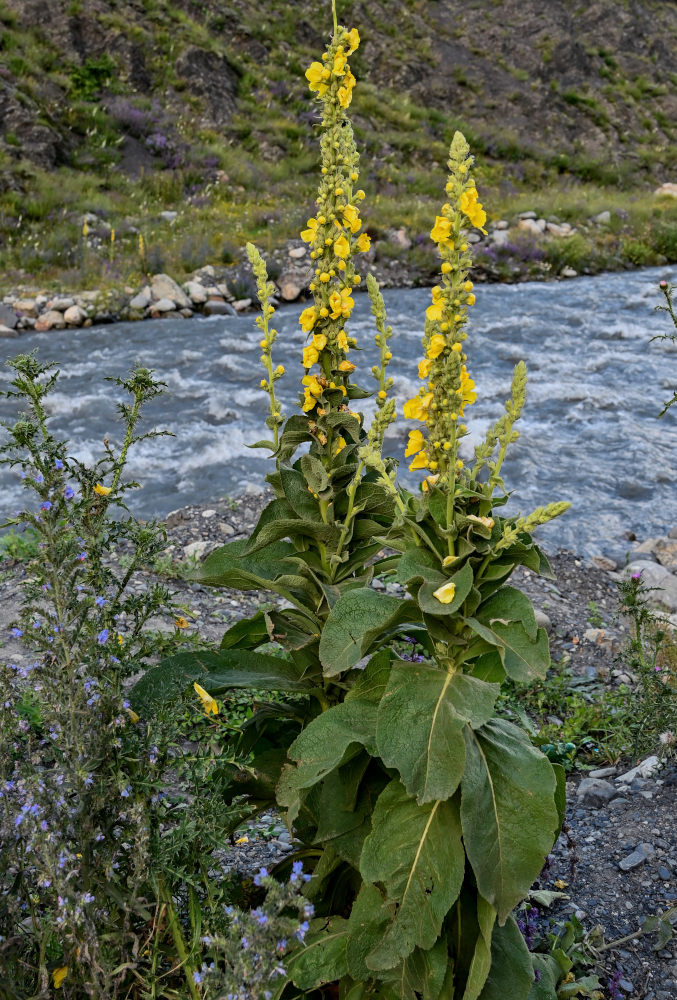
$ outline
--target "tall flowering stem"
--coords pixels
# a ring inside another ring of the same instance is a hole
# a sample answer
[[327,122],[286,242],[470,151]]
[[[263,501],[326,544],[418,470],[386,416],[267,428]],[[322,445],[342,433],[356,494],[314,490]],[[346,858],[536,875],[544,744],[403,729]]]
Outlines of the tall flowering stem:
[[266,422],[274,437],[272,447],[275,452],[279,444],[279,429],[283,421],[280,406],[275,394],[275,382],[283,376],[285,371],[282,365],[273,368],[272,359],[272,349],[278,333],[269,323],[276,311],[270,302],[274,292],[274,285],[269,281],[265,262],[253,244],[248,243],[246,249],[257,283],[257,291],[262,310],[256,321],[263,335],[260,345],[262,352],[261,361],[266,370],[267,378],[261,380],[260,387],[268,393],[270,412]]

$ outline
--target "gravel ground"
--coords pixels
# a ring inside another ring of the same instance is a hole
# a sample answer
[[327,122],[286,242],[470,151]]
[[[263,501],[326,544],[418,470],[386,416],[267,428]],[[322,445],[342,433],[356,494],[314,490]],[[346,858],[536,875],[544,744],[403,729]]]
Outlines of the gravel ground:
[[[576,912],[588,930],[601,924],[607,942],[635,932],[646,916],[677,905],[677,767],[672,763],[628,783],[619,780],[632,764],[625,761],[598,778],[607,789],[586,794],[581,773],[571,776],[568,782],[567,832],[561,835],[541,876],[540,887],[552,889],[556,880],[567,882],[567,896],[547,913],[559,919]],[[625,642],[626,624],[615,619],[617,588],[611,574],[613,564],[586,562],[569,552],[557,552],[551,559],[556,580],[544,580],[520,568],[511,581],[528,593],[550,634],[553,661],[567,655],[574,676],[608,685],[632,682],[614,660]],[[222,501],[206,506],[190,506],[167,515],[168,553],[175,559],[199,559],[218,545],[248,535],[267,500],[266,494],[252,491],[235,504]],[[677,1000],[677,938],[657,953],[651,948],[656,938],[646,935],[629,941],[601,957],[602,980],[616,973],[622,996],[647,1000]],[[206,644],[219,641],[226,626],[270,604],[270,596],[224,590],[217,593],[180,579],[170,583],[192,626]],[[222,854],[223,867],[252,872],[283,857],[292,847],[278,815],[269,812],[250,825],[239,841]],[[3,653],[14,662],[26,654],[6,630],[20,607],[21,565],[12,565],[0,577],[0,627],[6,637]],[[132,586],[142,590],[153,577],[139,573]],[[153,627],[173,630],[171,619],[153,621]],[[387,589],[397,593],[397,585],[388,584]]]

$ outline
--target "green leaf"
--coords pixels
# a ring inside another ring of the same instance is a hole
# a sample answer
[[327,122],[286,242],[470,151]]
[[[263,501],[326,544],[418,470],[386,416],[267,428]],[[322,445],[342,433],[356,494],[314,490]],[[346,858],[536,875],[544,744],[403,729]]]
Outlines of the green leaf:
[[238,621],[224,633],[219,647],[221,651],[233,648],[238,648],[252,650],[269,641],[267,625],[265,614],[259,610],[252,618]]
[[429,549],[418,546],[413,546],[405,551],[399,561],[397,568],[397,581],[404,586],[414,581],[431,582],[439,580],[439,585],[445,582],[447,578],[442,572],[440,559],[433,554]]
[[347,762],[361,752],[363,746],[373,753],[376,725],[376,706],[364,700],[356,699],[340,703],[313,719],[289,748],[289,757],[297,766],[285,768],[278,789],[278,802],[288,808],[291,821],[298,815],[302,799],[301,792],[315,785],[338,766]]
[[285,542],[278,542],[269,546],[265,551],[253,556],[244,552],[248,540],[236,540],[212,552],[195,572],[192,579],[209,586],[221,586],[239,590],[276,589],[274,581],[281,571],[281,564],[285,557],[294,553],[294,546]]
[[404,960],[397,971],[398,975],[397,980],[388,980],[392,985],[397,987],[397,997],[403,1000],[439,1000],[449,966],[448,940],[443,936],[428,950],[417,948]]
[[447,579],[455,584],[455,592],[453,600],[448,604],[442,603],[433,595],[440,585],[438,582],[429,580],[421,586],[417,596],[418,603],[423,612],[436,616],[455,614],[462,605],[472,590],[473,584],[473,572],[472,567],[468,561],[459,571]]
[[532,954],[533,969],[541,974],[538,982],[534,982],[528,995],[528,1000],[557,1000],[556,988],[560,977],[560,972],[558,964],[550,955]]
[[466,766],[461,785],[461,815],[465,848],[474,872],[480,894],[497,909],[501,922],[526,894],[537,876],[554,841],[559,820],[555,800],[556,780],[550,763],[528,740],[518,728],[501,719],[494,719],[476,732],[466,726]]
[[497,621],[505,624],[518,620],[523,626],[530,640],[535,643],[537,636],[537,625],[534,611],[531,601],[522,591],[506,585],[493,594],[489,599],[484,602],[476,615],[477,619],[486,625],[491,626]]
[[303,475],[299,470],[282,466],[279,471],[282,489],[289,504],[293,511],[300,517],[311,519],[319,517],[319,508],[318,503],[309,491]]
[[354,684],[346,693],[345,700],[349,701],[357,698],[366,700],[378,706],[386,689],[390,673],[391,650],[386,648],[373,655],[364,670],[357,671],[350,677],[356,677]]
[[296,986],[305,990],[311,990],[326,982],[331,982],[347,974],[346,948],[348,937],[348,922],[340,917],[334,917],[328,921],[322,920],[313,921],[310,932],[306,936],[304,947],[290,956],[286,961],[288,974]]
[[338,541],[339,533],[338,529],[335,525],[323,523],[319,521],[296,518],[279,518],[265,525],[256,536],[249,539],[246,555],[251,555],[263,549],[269,549],[272,544],[279,540],[288,538],[307,537],[326,544],[334,544]]
[[327,473],[321,461],[317,458],[309,454],[304,454],[300,461],[302,473],[308,486],[310,486],[314,493],[320,494],[325,491],[329,485],[329,481]]
[[457,803],[450,801],[429,803],[421,807],[409,796],[399,781],[392,781],[381,794],[374,809],[371,833],[365,842],[360,863],[360,871],[366,881],[383,884],[389,900],[398,904],[396,912],[379,943],[368,956],[366,965],[375,970],[392,968],[418,946],[425,949],[431,948],[439,936],[443,920],[459,894],[463,878],[465,862]]
[[366,958],[372,950],[377,947],[393,917],[396,905],[389,902],[376,886],[364,881],[353,905],[348,923],[350,933],[346,954],[349,974],[354,980],[368,979],[374,974],[366,965]]
[[319,628],[317,624],[301,612],[292,608],[281,611],[272,611],[265,614],[271,626],[270,639],[281,644],[285,649],[292,650],[301,649],[310,643],[319,639]]
[[449,798],[455,791],[461,779],[465,762],[465,742],[462,730],[467,722],[476,729],[491,718],[500,687],[461,673],[451,674],[432,664],[394,663],[387,688],[379,706],[377,720],[377,741],[378,751],[386,766],[397,768],[408,793],[416,796],[419,804]]
[[561,832],[564,822],[566,814],[566,773],[564,768],[560,763],[551,763],[556,781],[555,800],[558,816],[558,826],[556,830],[555,837],[557,838]]
[[270,691],[289,691],[302,692],[312,690],[312,682],[301,678],[294,663],[284,659],[239,649],[231,649],[224,652],[186,652],[169,657],[147,671],[131,690],[129,699],[142,716],[175,699],[182,694],[189,683],[196,681],[212,695],[218,695],[230,689],[243,688],[252,688]]
[[513,917],[509,915],[504,926],[495,926],[492,937],[490,971],[484,987],[478,1000],[527,1000],[534,977],[531,958],[523,937]]
[[368,588],[359,588],[343,594],[332,608],[325,625],[320,642],[319,653],[325,676],[331,677],[351,668],[367,653],[377,641],[386,637],[388,633],[402,623],[420,621],[420,615],[414,602],[378,593]]
[[506,672],[514,680],[527,682],[536,678],[545,679],[550,660],[548,637],[544,629],[538,628],[536,641],[531,641],[523,626],[518,621],[506,624],[496,621],[490,626],[484,625],[477,618],[469,617],[464,621],[476,634],[499,649]]
[[298,414],[294,414],[287,421],[280,437],[280,444],[278,450],[277,456],[280,462],[287,461],[294,453],[301,443],[314,440],[310,431],[308,418],[304,415]]
[[477,900],[477,916],[479,931],[462,1000],[477,1000],[487,980],[491,964],[491,944],[496,917],[496,910],[479,894]]

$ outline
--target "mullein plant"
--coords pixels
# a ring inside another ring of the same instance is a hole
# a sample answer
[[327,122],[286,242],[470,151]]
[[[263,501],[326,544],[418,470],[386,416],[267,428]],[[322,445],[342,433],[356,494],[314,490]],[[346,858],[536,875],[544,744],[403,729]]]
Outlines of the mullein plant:
[[[500,471],[525,399],[526,369],[518,364],[505,411],[468,464],[460,457],[467,411],[476,399],[466,353],[468,309],[474,302],[468,232],[485,224],[465,138],[457,132],[451,146],[446,201],[431,232],[441,256],[441,279],[426,313],[420,392],[405,405],[404,415],[415,422],[406,452],[424,479],[415,495],[397,484],[395,462],[382,456],[383,436],[396,411],[387,370],[391,332],[377,283],[367,279],[381,360],[375,368],[377,411],[369,429],[352,403],[367,393],[352,382],[350,318],[358,277],[355,255],[369,246],[361,231],[357,156],[347,112],[354,83],[348,62],[360,39],[335,20],[331,43],[305,75],[322,108],[322,174],[315,213],[302,233],[316,265],[312,302],[299,317],[307,336],[297,413],[283,420],[274,387],[283,372],[271,360],[275,338],[270,286],[261,256],[249,247],[263,309],[259,322],[272,439],[257,443],[272,450],[277,465],[268,478],[275,494],[248,540],[230,543],[206,558],[198,578],[210,585],[269,590],[285,603],[228,629],[218,650],[178,655],[148,672],[132,694],[136,711],[146,713],[191,681],[212,698],[233,687],[285,693],[285,700],[261,701],[236,737],[235,753],[250,753],[247,767],[234,768],[229,802],[240,802],[243,816],[278,803],[295,838],[296,851],[278,869],[303,860],[314,874],[305,891],[315,910],[303,947],[292,954],[274,991],[278,997],[322,996],[481,1000],[526,1000],[538,975],[511,910],[525,897],[558,833],[564,809],[564,772],[539,753],[519,729],[494,715],[501,680],[543,678],[549,662],[548,641],[526,596],[505,583],[518,563],[548,574],[547,559],[531,540],[530,531],[568,507],[557,503],[523,518],[498,516],[507,498]],[[405,600],[370,588],[373,575],[391,573],[409,591]],[[425,656],[398,655],[403,636],[416,640]]]

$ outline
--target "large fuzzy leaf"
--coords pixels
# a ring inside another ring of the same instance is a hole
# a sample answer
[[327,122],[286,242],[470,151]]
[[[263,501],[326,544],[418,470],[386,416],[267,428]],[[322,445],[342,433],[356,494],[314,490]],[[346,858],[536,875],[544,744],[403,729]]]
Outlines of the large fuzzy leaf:
[[392,666],[388,686],[379,706],[377,721],[377,748],[386,766],[397,768],[408,794],[415,795],[419,804],[451,797],[461,781],[465,762],[465,742],[462,730],[466,723],[477,729],[491,718],[500,687],[461,673],[450,674],[438,667],[426,664],[397,663]]
[[555,798],[556,780],[550,761],[532,746],[520,729],[503,720],[495,719],[477,731],[465,727],[466,749],[466,767],[461,783],[461,817],[465,847],[482,896],[497,909],[502,923],[516,904],[523,899],[540,870],[554,840],[559,821]]
[[392,781],[381,794],[374,809],[372,832],[365,842],[360,863],[360,871],[366,881],[382,884],[390,901],[398,904],[394,918],[386,929],[380,942],[367,957],[367,965],[376,970],[393,968],[417,946],[426,949],[431,948],[439,936],[443,920],[459,894],[464,872],[465,859],[457,803],[451,800],[418,806],[399,781]]
[[370,649],[375,642],[403,623],[420,621],[420,613],[414,602],[378,593],[368,588],[359,588],[343,594],[335,603],[327,619],[320,642],[320,658],[326,676],[334,676],[353,667]]
[[493,931],[491,950],[491,964],[489,974],[478,1000],[527,1000],[534,978],[531,958],[523,937],[513,917],[509,916],[504,926],[496,926]]
[[537,626],[533,606],[530,600],[522,591],[510,586],[504,586],[485,601],[475,617],[484,624],[491,625],[495,620],[504,623],[518,621],[522,624],[530,640],[535,641],[537,637]]
[[234,647],[223,652],[204,651],[180,653],[161,661],[158,665],[150,668],[131,690],[130,699],[138,712],[143,714],[173,700],[181,694],[190,683],[196,681],[212,695],[218,695],[230,689],[254,688],[259,690],[305,692],[312,690],[312,683],[302,678],[295,664],[288,660]]
[[311,990],[323,983],[336,980],[347,974],[346,948],[348,937],[348,922],[339,917],[334,917],[329,922],[322,920],[314,921],[310,931],[306,937],[304,947],[293,954],[287,961],[287,972],[294,984],[303,990]]
[[442,603],[434,596],[434,592],[439,588],[440,584],[437,579],[423,583],[418,592],[417,599],[422,611],[429,615],[438,616],[446,616],[455,614],[465,601],[473,588],[473,572],[472,567],[468,561],[462,568],[447,579],[455,585],[455,593],[452,601],[447,604]]
[[484,986],[488,976],[491,964],[491,943],[496,917],[496,910],[479,894],[477,900],[477,918],[479,931],[462,1000],[477,1000]]
[[294,554],[294,547],[290,543],[279,541],[271,544],[264,551],[251,555],[246,553],[247,540],[241,539],[229,543],[212,552],[196,570],[192,578],[208,586],[221,586],[239,590],[275,589],[274,580],[283,570],[281,564],[285,557]]
[[468,617],[465,621],[476,634],[498,648],[508,676],[515,680],[524,682],[545,677],[550,661],[548,637],[544,629],[538,628],[535,640],[531,640],[524,626],[519,622],[503,622],[499,620],[494,621],[489,625],[485,625],[476,618]]

